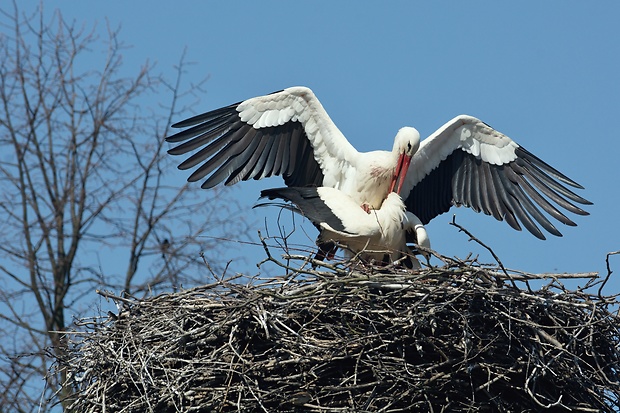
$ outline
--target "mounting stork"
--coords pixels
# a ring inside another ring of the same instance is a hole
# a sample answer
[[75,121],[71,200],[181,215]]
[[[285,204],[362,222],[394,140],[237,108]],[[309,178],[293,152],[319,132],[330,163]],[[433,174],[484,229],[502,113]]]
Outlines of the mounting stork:
[[380,209],[388,194],[394,190],[400,194],[408,211],[419,217],[423,224],[454,206],[465,206],[507,222],[513,229],[520,230],[522,225],[539,239],[546,239],[538,224],[553,235],[562,236],[547,216],[572,227],[576,225],[562,210],[581,215],[589,214],[575,204],[587,205],[592,204],[566,187],[583,188],[506,136],[474,117],[463,115],[453,118],[420,143],[420,134],[412,127],[401,128],[397,134],[391,151],[358,152],[340,132],[311,90],[305,87],[292,87],[272,94],[256,97],[199,115],[173,125],[184,130],[167,138],[168,142],[181,143],[168,151],[174,155],[192,154],[178,166],[181,170],[197,167],[187,180],[192,181],[204,180],[201,187],[210,188],[222,182],[231,185],[243,180],[260,179],[280,174],[288,187],[331,187],[341,191],[367,210]]

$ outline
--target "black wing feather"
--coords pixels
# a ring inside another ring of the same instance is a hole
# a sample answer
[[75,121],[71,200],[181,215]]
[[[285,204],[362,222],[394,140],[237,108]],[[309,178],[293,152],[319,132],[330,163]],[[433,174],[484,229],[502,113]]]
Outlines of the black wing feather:
[[[254,177],[255,174],[260,174],[260,159],[264,153],[265,148],[268,144],[270,140],[262,139],[262,134],[260,130],[258,130],[252,140],[251,146],[248,146],[248,150],[245,150],[234,158],[234,164],[237,169],[230,173],[225,183],[227,185],[231,185],[242,180],[248,180]],[[212,179],[210,178],[205,182],[208,182]],[[219,170],[213,177],[218,173],[219,173]],[[213,182],[218,180],[214,179]]]
[[213,158],[202,166],[208,166],[211,160],[216,160],[210,167],[203,170],[200,168],[187,179],[190,181],[195,181],[193,175],[199,172],[203,175],[207,172],[210,172],[218,166],[223,160],[225,162],[202,183],[201,188],[206,189],[211,188],[225,180],[234,179],[233,174],[243,168],[244,163],[251,157],[253,153],[252,151],[259,145],[260,141],[258,139],[252,141],[248,146],[247,150],[233,155],[227,159],[225,158]]
[[521,230],[523,225],[527,230],[540,239],[546,238],[538,225],[554,236],[562,235],[544,213],[564,224],[571,226],[577,225],[560,211],[558,207],[579,215],[589,215],[573,203],[588,205],[592,203],[566,188],[563,184],[577,188],[583,187],[523,148],[519,147],[515,149],[516,160],[502,165],[496,165],[485,162],[459,148],[454,151],[424,178],[412,188],[405,202],[407,209],[419,217],[425,225],[438,215],[448,211],[453,206],[465,206],[507,222],[514,229]]
[[[320,229],[319,224],[326,223],[337,231],[347,232],[340,218],[334,214],[332,210],[328,207],[320,197],[316,187],[286,187],[281,188],[268,189],[261,191],[261,198],[276,199],[280,199],[292,203],[295,207],[289,207],[288,209],[299,213],[307,218]],[[265,204],[261,204],[257,206],[262,206]]]
[[509,174],[509,178],[517,184],[527,195],[522,196],[531,198],[535,203],[542,207],[545,212],[564,224],[571,226],[576,226],[576,224],[572,221],[539,193],[533,187],[523,176],[511,168],[510,168],[505,171]]
[[260,143],[260,139],[256,138],[257,130],[252,129],[237,142],[230,142],[217,154],[209,159],[191,174],[187,181],[193,182],[203,178],[208,175],[211,174],[201,185],[202,188],[211,188],[224,180],[235,170],[239,168],[242,162],[247,161],[251,156]]
[[273,175],[282,175],[287,185],[302,186],[320,186],[323,181],[323,174],[314,156],[314,151],[300,122],[290,121],[282,125],[257,129],[241,120],[237,111],[238,103],[193,117],[172,126],[189,128],[165,139],[169,142],[182,143],[168,151],[171,155],[181,155],[199,150],[179,165],[179,169],[187,169],[199,166],[187,180],[195,181],[205,178],[202,188],[210,188],[224,181],[228,186],[242,180],[259,179]]
[[[174,128],[184,128],[200,124],[207,124],[211,123],[214,119],[227,117],[232,115],[236,113],[236,109],[241,102],[238,102],[233,104],[220,108],[201,114],[197,115],[176,123],[171,126]],[[168,137],[165,141],[175,142],[174,137]],[[176,136],[182,134],[182,132],[179,134],[173,136]]]
[[483,212],[486,214],[490,214],[497,220],[502,221],[504,214],[500,208],[500,204],[496,189],[492,178],[491,165],[487,163],[482,163],[481,166],[483,173],[482,177],[483,185],[485,189],[485,198],[486,200],[482,207]]
[[497,193],[499,202],[498,206],[502,214],[502,218],[514,229],[520,231],[522,230],[521,226],[512,207],[511,200],[502,181],[500,174],[502,173],[503,166],[498,166],[490,168],[493,183]]
[[506,166],[502,166],[495,171],[498,171],[497,176],[506,192],[506,201],[513,216],[520,222],[535,236],[540,239],[546,239],[542,233],[531,218],[527,213],[529,200],[525,199],[525,200],[519,198],[517,189],[507,177],[505,172]]

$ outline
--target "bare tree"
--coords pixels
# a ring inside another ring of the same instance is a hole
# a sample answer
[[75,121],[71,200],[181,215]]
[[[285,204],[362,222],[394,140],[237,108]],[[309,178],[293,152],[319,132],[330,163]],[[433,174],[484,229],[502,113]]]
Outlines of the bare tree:
[[[216,255],[219,246],[203,235],[210,232],[238,239],[245,230],[244,222],[229,219],[234,210],[217,207],[230,200],[225,189],[212,195],[188,186],[179,187],[178,180],[169,178],[176,170],[165,153],[164,137],[171,118],[182,110],[175,105],[180,97],[184,57],[176,69],[178,77],[170,84],[154,74],[154,66],[147,64],[130,76],[122,61],[124,49],[118,31],[108,27],[104,32],[64,20],[59,11],[48,20],[40,10],[30,16],[22,15],[14,3],[12,10],[1,10],[0,53],[0,193],[0,349],[0,382],[5,391],[0,394],[0,411],[50,411],[54,405],[65,406],[72,389],[64,388],[65,371],[49,375],[50,356],[63,357],[66,350],[66,331],[73,315],[93,304],[94,290],[108,288],[132,294],[196,283],[201,252]],[[151,103],[167,101],[166,107]]]

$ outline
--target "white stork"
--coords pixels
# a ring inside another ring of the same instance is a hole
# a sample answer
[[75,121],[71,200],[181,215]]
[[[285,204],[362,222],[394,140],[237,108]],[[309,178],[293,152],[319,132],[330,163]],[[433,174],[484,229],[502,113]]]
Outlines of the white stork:
[[[319,250],[317,257],[324,258],[335,247],[334,243],[344,247],[348,256],[358,255],[362,259],[369,262],[392,263],[403,258],[403,263],[406,267],[415,269],[422,268],[411,250],[407,245],[407,241],[430,249],[430,241],[422,222],[413,214],[406,210],[402,199],[396,192],[389,193],[379,209],[367,212],[352,198],[338,189],[327,187],[286,187],[262,190],[260,198],[281,199],[291,203],[280,205],[308,218],[320,231],[317,243]],[[258,204],[264,206],[270,204]]]
[[288,187],[321,186],[339,189],[368,209],[378,209],[393,188],[401,195],[407,208],[425,224],[454,205],[463,205],[505,221],[513,228],[521,231],[521,224],[539,239],[546,238],[536,223],[555,236],[562,235],[536,205],[565,225],[576,226],[558,207],[579,215],[589,214],[574,204],[592,204],[569,189],[564,185],[582,189],[581,185],[570,179],[507,137],[476,118],[465,115],[456,116],[421,143],[418,131],[411,127],[402,128],[396,136],[392,151],[358,152],[340,132],[311,90],[305,87],[292,87],[276,93],[253,98],[199,115],[173,125],[184,130],[167,138],[168,142],[183,143],[167,151],[175,156],[195,152],[179,165],[179,169],[198,168],[189,176],[188,181],[204,180],[201,187],[210,188],[222,182],[229,186],[242,180],[259,179],[280,174]]

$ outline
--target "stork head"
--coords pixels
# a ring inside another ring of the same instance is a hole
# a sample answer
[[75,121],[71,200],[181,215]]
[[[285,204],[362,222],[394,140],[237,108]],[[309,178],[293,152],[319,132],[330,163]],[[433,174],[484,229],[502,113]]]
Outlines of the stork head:
[[400,194],[412,157],[418,149],[420,144],[420,134],[414,127],[403,127],[398,132],[395,138],[393,150],[393,154],[396,155],[396,165],[390,186],[389,192],[393,192],[396,188],[396,192]]

